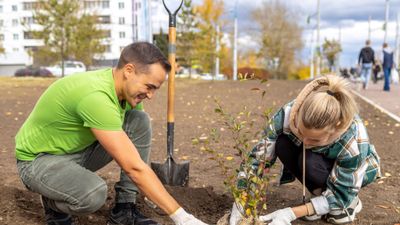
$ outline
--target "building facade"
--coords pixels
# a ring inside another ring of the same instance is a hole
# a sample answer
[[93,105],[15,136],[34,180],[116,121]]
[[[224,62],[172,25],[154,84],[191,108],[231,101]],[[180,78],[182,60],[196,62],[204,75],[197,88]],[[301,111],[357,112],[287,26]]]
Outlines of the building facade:
[[[160,18],[151,11],[160,12],[159,8],[163,9],[162,0],[83,0],[81,9],[88,13],[95,13],[98,17],[98,27],[106,31],[106,36],[103,41],[107,51],[96,59],[100,66],[111,66],[115,64],[119,57],[122,48],[133,42],[140,41],[147,41],[152,42],[153,26],[154,21],[159,24]],[[5,50],[4,54],[0,54],[0,75],[12,75],[17,68],[32,64],[33,61],[28,52],[43,45],[43,41],[33,39],[28,31],[31,29],[40,29],[39,25],[35,24],[33,16],[36,0],[0,0],[0,42]],[[165,26],[168,26],[168,21],[165,19]]]

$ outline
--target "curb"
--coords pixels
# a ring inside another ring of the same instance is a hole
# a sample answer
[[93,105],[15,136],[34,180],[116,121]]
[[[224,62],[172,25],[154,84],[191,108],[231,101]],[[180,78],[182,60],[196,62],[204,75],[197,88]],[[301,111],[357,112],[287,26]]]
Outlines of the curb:
[[354,94],[369,104],[373,106],[382,112],[386,114],[393,119],[399,123],[400,123],[400,117],[390,112],[377,104],[371,100],[363,96],[359,93],[353,90],[352,89],[353,94]]

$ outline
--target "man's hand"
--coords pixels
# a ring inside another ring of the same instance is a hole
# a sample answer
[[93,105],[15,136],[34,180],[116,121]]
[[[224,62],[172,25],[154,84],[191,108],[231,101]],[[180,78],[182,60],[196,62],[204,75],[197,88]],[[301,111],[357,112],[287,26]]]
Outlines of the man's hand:
[[241,209],[239,209],[236,203],[233,203],[233,205],[229,221],[229,225],[237,225],[237,223],[244,217],[242,216],[243,210]]
[[260,221],[265,222],[269,222],[268,225],[290,225],[292,221],[296,219],[296,217],[293,211],[290,207],[282,209],[281,209],[271,213],[264,216],[261,216],[259,217]]
[[176,212],[171,215],[170,216],[170,217],[174,222],[177,225],[207,225],[207,224],[199,220],[192,215],[186,212],[183,208],[179,208]]

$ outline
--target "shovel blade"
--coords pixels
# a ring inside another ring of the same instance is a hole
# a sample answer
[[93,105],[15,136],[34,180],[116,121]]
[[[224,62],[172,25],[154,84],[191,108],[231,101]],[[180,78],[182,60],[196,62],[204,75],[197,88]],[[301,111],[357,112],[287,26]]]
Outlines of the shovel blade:
[[157,163],[153,162],[151,163],[151,167],[162,183],[166,185],[175,186],[186,186],[188,185],[189,175],[189,161],[184,161],[178,164],[174,161],[172,157],[168,157],[165,163]]

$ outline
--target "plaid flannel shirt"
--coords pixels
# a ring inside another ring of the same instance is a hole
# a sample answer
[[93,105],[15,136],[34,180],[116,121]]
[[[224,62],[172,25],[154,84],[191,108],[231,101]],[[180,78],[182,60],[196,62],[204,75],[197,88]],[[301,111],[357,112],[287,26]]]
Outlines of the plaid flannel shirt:
[[[357,196],[360,189],[373,181],[380,176],[380,159],[375,150],[374,146],[370,144],[366,129],[360,117],[356,115],[347,131],[343,134],[334,142],[326,146],[312,148],[308,150],[321,154],[330,159],[335,159],[334,166],[327,181],[327,190],[322,193],[329,207],[328,211],[315,209],[318,211],[323,211],[324,214],[335,209],[347,209],[353,199]],[[294,100],[280,109],[272,118],[269,126],[265,128],[263,137],[253,149],[250,155],[253,161],[253,165],[257,168],[262,155],[266,157],[262,160],[269,162],[269,167],[274,163],[277,157],[275,153],[275,143],[279,135],[286,134],[295,145],[300,146],[303,142],[291,132],[289,126],[289,116]],[[327,204],[324,208],[328,208]]]

